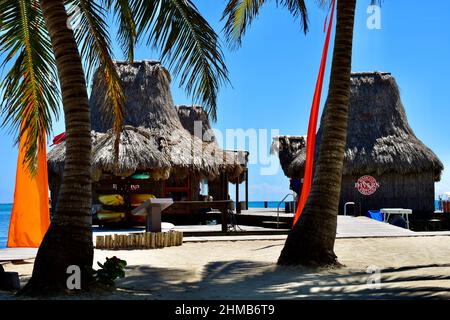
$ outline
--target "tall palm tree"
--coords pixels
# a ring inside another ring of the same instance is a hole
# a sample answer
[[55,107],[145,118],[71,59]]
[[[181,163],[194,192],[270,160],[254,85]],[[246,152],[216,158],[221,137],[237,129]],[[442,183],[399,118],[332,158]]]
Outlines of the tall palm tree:
[[342,177],[342,172],[347,135],[351,69],[355,10],[356,0],[337,0],[337,21],[335,41],[328,97],[325,107],[322,125],[322,138],[319,149],[319,155],[315,165],[314,177],[309,196],[300,220],[289,234],[279,259],[278,263],[284,265],[298,264],[318,266],[334,265],[338,264],[334,249],[337,227],[337,219]]
[[[289,234],[278,261],[279,265],[307,265],[320,266],[337,264],[337,258],[334,252],[334,245],[336,236],[338,207],[340,194],[343,164],[347,133],[348,112],[354,20],[356,0],[337,0],[337,24],[331,74],[328,97],[324,111],[324,120],[322,124],[323,134],[318,157],[315,163],[315,173],[310,193],[305,207],[299,221]],[[257,14],[261,6],[266,1],[260,0],[247,1],[231,0],[225,10],[224,15],[227,19],[225,30],[229,40],[239,44],[246,28]],[[276,1],[286,6],[293,12],[301,15],[301,22],[306,32],[307,13],[304,1],[300,0],[282,1]],[[329,1],[321,1],[323,5]]]
[[[108,99],[112,100],[113,110],[105,110],[114,117],[114,129],[118,135],[123,126],[123,93],[111,55],[110,40],[107,30],[106,16],[109,11],[113,12],[119,22],[118,39],[128,59],[132,61],[135,44],[140,39],[145,39],[156,48],[160,49],[161,57],[180,78],[180,83],[194,99],[206,105],[214,120],[216,116],[216,99],[219,86],[228,80],[228,73],[223,60],[223,55],[216,34],[190,0],[156,0],[152,1],[126,0],[106,0],[100,1],[77,0],[0,0],[0,53],[5,56],[2,68],[10,68],[2,82],[3,87],[2,112],[5,118],[3,125],[8,125],[21,136],[28,133],[26,146],[27,154],[25,161],[31,173],[35,172],[38,147],[44,143],[46,134],[50,133],[52,115],[58,115],[58,104],[62,102],[66,128],[66,159],[61,189],[55,215],[40,247],[35,262],[32,277],[23,291],[29,294],[58,291],[66,289],[67,268],[73,264],[82,270],[82,289],[88,288],[93,260],[91,205],[91,155],[90,115],[86,82],[95,67],[100,67],[107,83]],[[68,22],[69,14],[76,25],[74,32]]]

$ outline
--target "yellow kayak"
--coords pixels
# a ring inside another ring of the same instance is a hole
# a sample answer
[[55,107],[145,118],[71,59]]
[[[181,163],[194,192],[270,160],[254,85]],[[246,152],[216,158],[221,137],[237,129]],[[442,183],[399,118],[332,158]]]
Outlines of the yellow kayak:
[[102,210],[97,213],[97,216],[100,221],[111,222],[118,222],[122,221],[125,217],[126,216],[124,212],[115,212],[106,210]]
[[111,195],[99,195],[98,199],[103,205],[116,206],[124,205],[124,199],[121,195],[117,194],[113,194]]

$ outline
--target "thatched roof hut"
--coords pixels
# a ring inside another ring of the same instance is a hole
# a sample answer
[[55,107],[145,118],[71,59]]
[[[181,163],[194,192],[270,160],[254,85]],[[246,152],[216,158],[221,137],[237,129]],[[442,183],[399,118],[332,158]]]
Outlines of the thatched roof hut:
[[[164,152],[161,149],[158,143],[148,131],[141,127],[137,128],[130,126],[126,126],[120,137],[119,159],[116,166],[114,151],[114,146],[115,136],[111,130],[105,133],[91,132],[93,149],[92,152],[92,160],[93,176],[94,180],[98,180],[102,172],[112,172],[119,176],[131,176],[134,172],[151,168],[170,168],[171,164]],[[53,148],[48,155],[48,171],[55,174],[61,174],[64,168],[65,152],[65,143],[61,143]]]
[[[351,77],[351,89],[349,111],[348,133],[343,172],[343,194],[341,194],[341,211],[343,202],[356,200],[366,203],[372,209],[383,207],[412,207],[418,212],[434,211],[434,182],[439,181],[443,170],[443,165],[436,155],[416,137],[408,122],[404,107],[401,101],[399,88],[395,80],[390,73],[353,73]],[[272,150],[278,151],[280,160],[284,173],[290,178],[302,178],[304,173],[306,145],[305,137],[280,137],[273,143]],[[359,176],[370,175],[379,179],[380,189],[371,198],[360,198],[355,192],[355,184]],[[322,128],[317,132],[316,147],[316,157],[317,157],[322,134]],[[368,206],[362,206],[362,214]]]
[[[172,172],[178,173],[192,171],[210,179],[214,179],[224,170],[230,173],[230,178],[234,178],[245,171],[247,157],[245,152],[237,152],[236,156],[219,148],[211,129],[208,116],[201,106],[183,106],[175,108],[170,91],[170,76],[166,69],[158,62],[152,61],[143,61],[134,63],[120,62],[116,63],[126,97],[125,110],[125,130],[121,135],[118,166],[115,166],[115,159],[113,149],[115,137],[111,130],[111,123],[109,119],[103,116],[108,104],[103,78],[95,75],[90,101],[93,133],[92,132],[93,146],[92,163],[94,170],[94,178],[98,176],[95,171],[111,172],[118,176],[128,176],[139,170],[146,170],[156,168],[170,168]],[[48,156],[49,171],[60,174],[64,166],[65,144],[62,143],[51,150]],[[197,121],[202,129],[201,135],[194,135],[194,125]]]
[[[116,62],[116,67],[122,83],[125,96],[125,127],[120,137],[118,162],[116,160],[114,150],[115,135],[112,131],[111,120],[104,116],[110,102],[107,98],[104,82],[100,74],[95,74],[90,100],[93,144],[92,153],[93,178],[96,182],[106,177],[128,178],[137,172],[151,172],[153,181],[162,181],[158,188],[154,182],[149,191],[158,196],[165,196],[172,191],[182,189],[180,181],[186,181],[186,198],[196,200],[199,182],[205,180],[211,181],[220,180],[220,186],[227,189],[224,183],[242,181],[246,168],[248,157],[247,152],[222,150],[217,143],[209,122],[209,117],[201,106],[183,106],[175,107],[170,90],[170,73],[157,61],[137,61],[133,63],[123,62]],[[65,142],[52,148],[48,155],[48,166],[51,186],[57,191],[64,166],[65,154]],[[199,133],[195,131],[196,125],[200,128]],[[217,179],[223,176],[227,179]]]
[[209,116],[201,106],[192,106],[180,105],[176,107],[181,122],[184,128],[193,136],[198,137],[202,137],[203,142],[207,144],[211,150],[220,154],[220,172],[227,172],[228,180],[233,183],[244,181],[244,173],[246,169],[243,165],[248,163],[248,152],[244,151],[230,150],[221,150],[218,145],[214,132],[210,124]]

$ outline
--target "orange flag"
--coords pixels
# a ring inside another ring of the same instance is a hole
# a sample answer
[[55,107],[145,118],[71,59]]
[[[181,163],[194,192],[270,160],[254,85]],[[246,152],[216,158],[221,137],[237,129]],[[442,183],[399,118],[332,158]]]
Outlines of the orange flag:
[[48,228],[50,223],[48,185],[48,179],[46,153],[45,143],[39,148],[38,155],[37,173],[34,177],[30,175],[26,167],[23,163],[25,155],[25,150],[23,147],[26,137],[22,136],[20,140],[16,176],[16,180],[13,209],[11,214],[7,247],[39,247]]

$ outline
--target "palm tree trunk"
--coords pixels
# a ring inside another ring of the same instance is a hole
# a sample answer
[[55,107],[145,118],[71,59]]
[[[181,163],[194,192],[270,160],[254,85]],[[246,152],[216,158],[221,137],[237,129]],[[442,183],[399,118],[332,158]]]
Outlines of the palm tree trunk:
[[337,24],[328,99],[326,104],[322,127],[323,133],[319,151],[319,156],[316,162],[315,173],[311,191],[301,217],[297,224],[289,234],[278,261],[279,265],[297,265],[322,266],[338,264],[334,249],[334,245],[336,236],[338,208],[341,188],[342,172],[347,133],[352,51],[354,22],[356,0],[338,0],[337,13]]
[[66,282],[68,277],[67,268],[73,264],[81,268],[82,289],[85,289],[90,276],[86,270],[92,268],[93,258],[91,202],[91,188],[90,159],[91,151],[90,116],[86,84],[80,56],[73,32],[69,27],[67,22],[68,18],[63,0],[39,0],[50,36],[56,60],[62,95],[67,137],[66,142],[66,157],[62,183],[55,215],[40,247],[35,262],[32,277],[22,292],[30,294],[59,291],[66,289]]

